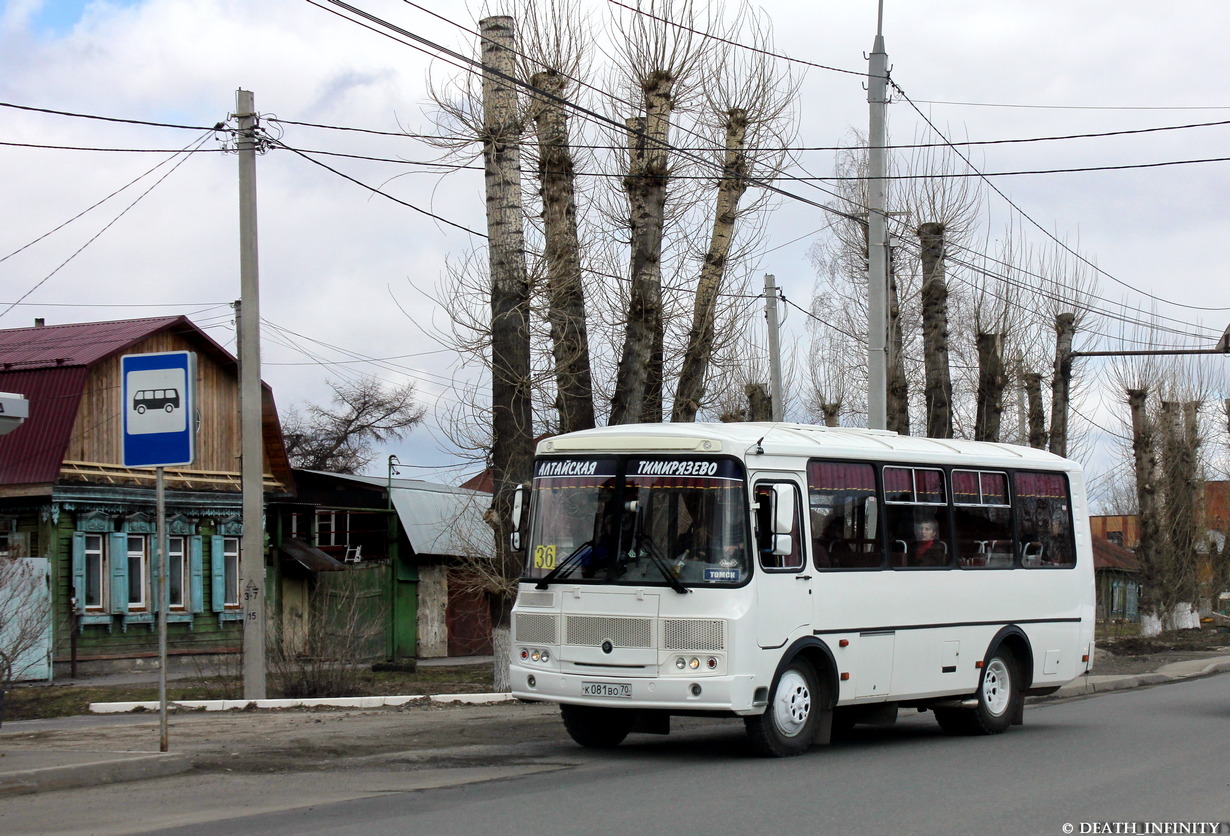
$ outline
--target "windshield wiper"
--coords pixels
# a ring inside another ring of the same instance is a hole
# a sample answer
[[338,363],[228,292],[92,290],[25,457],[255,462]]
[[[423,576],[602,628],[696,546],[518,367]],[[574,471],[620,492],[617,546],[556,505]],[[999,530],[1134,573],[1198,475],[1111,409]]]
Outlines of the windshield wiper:
[[660,571],[672,589],[681,594],[689,593],[690,589],[684,586],[672,570],[668,561],[661,553],[657,546],[648,534],[641,533],[636,536],[636,542],[650,557],[653,563]]
[[567,556],[552,570],[535,584],[535,588],[540,590],[546,589],[548,584],[563,575],[566,569],[570,570],[577,563],[587,547],[593,548],[593,540],[589,540],[582,543]]

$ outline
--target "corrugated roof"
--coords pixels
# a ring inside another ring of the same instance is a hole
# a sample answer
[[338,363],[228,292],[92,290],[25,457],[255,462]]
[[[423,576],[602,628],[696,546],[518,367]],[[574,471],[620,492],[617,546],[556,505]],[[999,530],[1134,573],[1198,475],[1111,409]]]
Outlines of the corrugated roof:
[[[23,395],[30,401],[30,415],[20,428],[0,438],[0,485],[49,484],[56,480],[73,428],[89,370],[102,361],[122,353],[150,337],[168,331],[183,336],[222,367],[238,367],[236,358],[183,315],[112,321],[41,326],[0,330],[0,390]],[[264,444],[275,476],[293,494],[294,486],[270,386],[262,382]]]
[[443,486],[399,488],[395,483],[392,494],[393,505],[415,553],[446,556],[465,555],[494,555],[494,532],[482,517],[491,502],[490,495]]
[[[494,532],[484,519],[484,514],[491,502],[490,494],[420,480],[392,479],[392,503],[414,552],[421,555],[455,556],[470,554],[494,555]],[[389,478],[327,473],[323,471],[310,471],[342,480],[347,480],[382,488],[388,488]]]
[[197,330],[184,316],[173,316],[102,322],[57,325],[0,330],[0,370],[47,368],[70,366],[90,366],[156,333],[181,323],[193,330]]
[[312,572],[333,571],[345,571],[346,565],[299,538],[287,538],[281,545],[280,550],[283,561],[292,561]]
[[21,426],[0,438],[0,485],[35,484],[50,484],[56,480],[69,442],[89,369],[83,366],[65,368],[0,372],[0,390],[22,394],[29,402],[29,416]]
[[1112,569],[1129,572],[1141,572],[1142,566],[1135,553],[1102,537],[1094,535],[1092,540],[1095,570]]

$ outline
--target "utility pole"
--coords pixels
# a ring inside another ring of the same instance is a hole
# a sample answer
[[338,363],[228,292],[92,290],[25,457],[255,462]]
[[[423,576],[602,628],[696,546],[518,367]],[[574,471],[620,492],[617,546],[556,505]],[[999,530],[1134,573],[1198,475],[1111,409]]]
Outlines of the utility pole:
[[773,422],[781,422],[784,417],[784,405],[782,401],[781,363],[778,327],[778,290],[775,284],[775,277],[771,274],[764,274],[765,313],[767,324],[769,357],[770,363],[770,387],[772,418]]
[[868,428],[885,429],[887,425],[887,298],[888,282],[887,267],[888,245],[886,225],[885,164],[887,84],[887,61],[882,33],[883,0],[879,0],[877,32],[869,60],[868,83],[869,122],[868,177]]
[[241,543],[240,580],[243,605],[243,692],[246,700],[266,698],[264,516],[262,412],[256,182],[257,119],[252,92],[239,89],[237,93],[236,115],[238,128],[241,300],[237,308],[242,459],[241,466],[243,532]]

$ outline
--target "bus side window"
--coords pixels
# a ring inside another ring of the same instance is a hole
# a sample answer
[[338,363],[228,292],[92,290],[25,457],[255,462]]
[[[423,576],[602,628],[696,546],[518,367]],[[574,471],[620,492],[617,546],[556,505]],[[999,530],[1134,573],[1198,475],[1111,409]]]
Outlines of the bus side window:
[[813,565],[820,570],[877,569],[882,566],[875,472],[872,465],[856,462],[812,460],[808,466],[808,498],[812,531]]
[[797,570],[803,566],[802,529],[801,517],[798,511],[798,490],[794,485],[788,485],[791,489],[787,494],[795,506],[793,518],[793,529],[788,535],[790,543],[788,554],[778,554],[775,549],[777,538],[774,531],[773,518],[775,506],[775,497],[774,486],[788,483],[762,483],[757,484],[755,489],[756,513],[756,529],[757,547],[762,567],[772,570]]
[[1029,568],[1069,568],[1075,565],[1075,549],[1073,537],[1070,496],[1066,476],[1060,473],[1018,472],[1013,477],[1016,499],[1019,539],[1018,547],[1023,567]]

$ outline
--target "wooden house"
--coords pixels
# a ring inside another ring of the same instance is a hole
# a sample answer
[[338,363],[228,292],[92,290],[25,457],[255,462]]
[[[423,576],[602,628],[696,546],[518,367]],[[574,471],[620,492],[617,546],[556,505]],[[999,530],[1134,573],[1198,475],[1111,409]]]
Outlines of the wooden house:
[[[233,652],[242,645],[239,577],[241,506],[238,368],[234,357],[184,316],[140,319],[0,330],[0,391],[19,393],[29,400],[29,416],[22,426],[0,438],[0,536],[8,556],[47,558],[52,588],[52,653],[57,672],[79,663],[87,669],[133,668],[156,661],[155,530],[154,470],[125,468],[122,463],[121,355],[186,350],[197,354],[197,413],[196,459],[190,466],[165,469],[169,585],[168,643],[173,665],[191,656]],[[264,483],[266,501],[290,500],[294,486],[271,390],[263,387]],[[275,590],[279,569],[267,556],[268,589]]]

